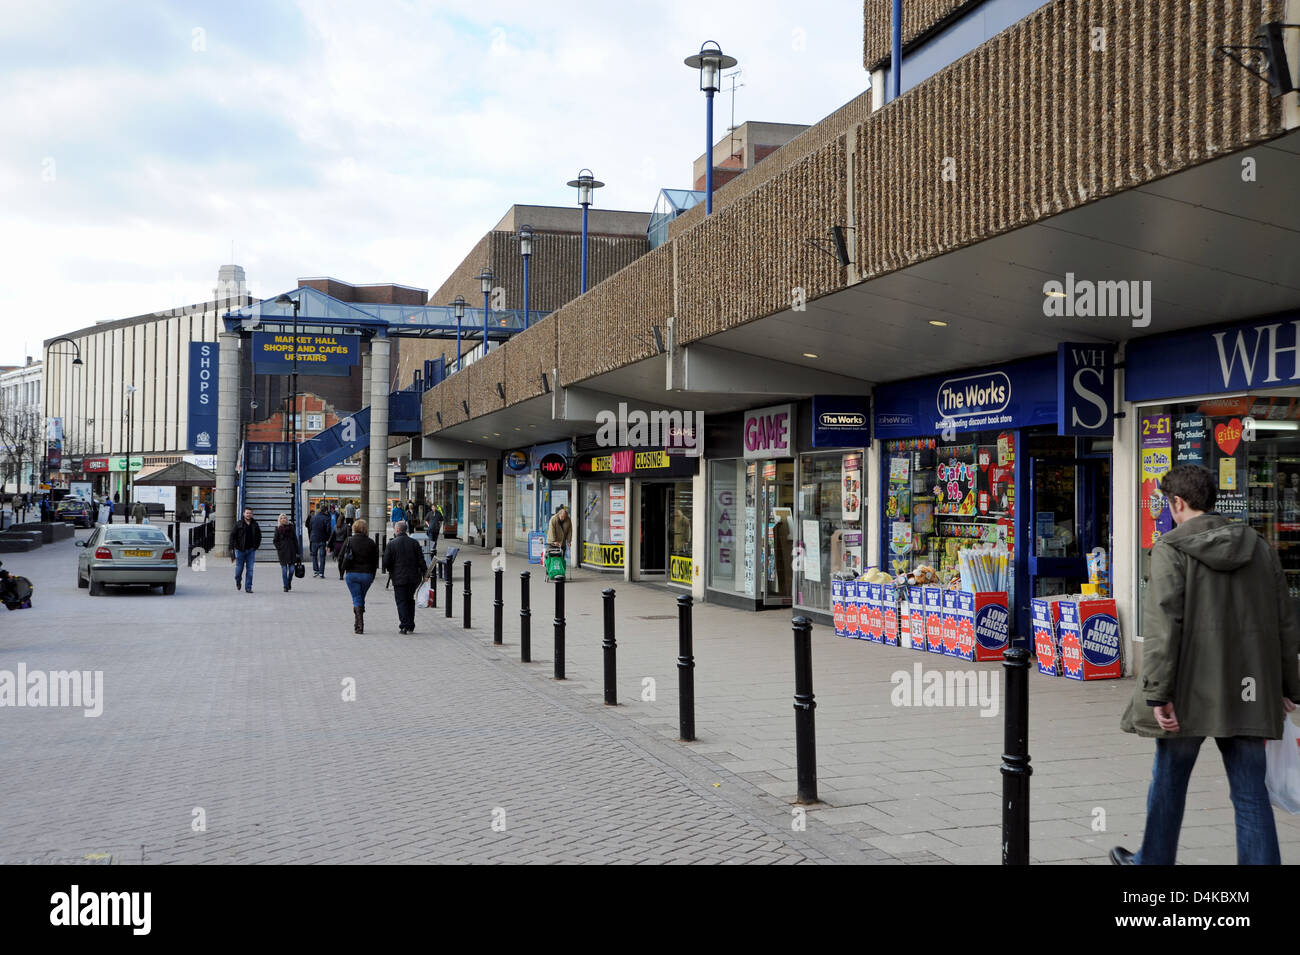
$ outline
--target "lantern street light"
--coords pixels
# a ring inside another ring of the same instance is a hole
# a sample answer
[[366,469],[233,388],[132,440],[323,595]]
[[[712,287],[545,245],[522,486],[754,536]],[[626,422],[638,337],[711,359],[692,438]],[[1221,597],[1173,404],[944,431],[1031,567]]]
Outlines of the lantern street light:
[[125,504],[133,504],[133,488],[131,464],[133,437],[133,426],[131,410],[132,398],[137,389],[134,385],[127,384],[126,389],[126,425],[127,451],[125,464],[126,476],[126,489]]
[[520,227],[518,234],[520,253],[523,258],[524,296],[525,312],[525,328],[530,327],[530,276],[529,267],[532,251],[534,231],[531,225],[525,224]]
[[456,370],[458,373],[461,369],[462,346],[461,341],[461,327],[465,312],[466,301],[463,296],[458,295],[452,304],[453,305],[457,326],[457,349]]
[[488,350],[488,328],[489,300],[495,279],[495,275],[491,267],[487,265],[479,275],[484,301],[483,330],[483,356],[486,357]]
[[706,94],[706,148],[705,152],[706,170],[706,214],[712,214],[713,179],[713,104],[714,94],[718,91],[722,71],[736,66],[738,61],[733,57],[723,54],[717,43],[713,41],[705,41],[698,54],[694,54],[685,58],[684,63],[690,68],[699,70],[699,88]]
[[588,216],[593,190],[604,186],[606,184],[595,179],[591,171],[585,168],[580,170],[577,178],[568,182],[567,185],[579,189],[579,204],[583,207],[581,261],[581,292],[586,293],[588,285]]

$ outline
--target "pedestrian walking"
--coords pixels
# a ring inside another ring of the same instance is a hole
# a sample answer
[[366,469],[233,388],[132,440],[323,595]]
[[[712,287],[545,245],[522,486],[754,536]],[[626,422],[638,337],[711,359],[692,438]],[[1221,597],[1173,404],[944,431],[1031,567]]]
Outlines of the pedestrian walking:
[[1235,815],[1238,864],[1279,865],[1281,858],[1273,811],[1266,788],[1265,740],[1281,739],[1285,716],[1300,702],[1300,629],[1276,551],[1254,529],[1212,511],[1218,492],[1214,473],[1197,465],[1178,465],[1165,475],[1160,486],[1175,525],[1151,549],[1149,582],[1142,606],[1143,661],[1141,679],[1120,722],[1124,731],[1155,739],[1155,756],[1142,846],[1136,854],[1117,846],[1109,854],[1114,864],[1174,865],[1189,779],[1204,738],[1213,737],[1223,759]]
[[350,535],[349,525],[341,519],[336,525],[330,539],[329,546],[330,553],[333,559],[337,561],[346,540]]
[[414,632],[415,626],[414,612],[415,608],[414,598],[416,590],[427,574],[428,569],[421,547],[407,534],[408,524],[404,519],[394,525],[394,538],[388,543],[383,560],[383,568],[390,576],[396,602],[399,621],[399,632],[405,634]]
[[378,545],[368,535],[368,525],[364,519],[356,519],[353,524],[353,534],[346,540],[339,559],[339,567],[351,595],[354,613],[354,633],[364,634],[365,596],[373,583],[379,562]]
[[298,537],[287,514],[281,513],[279,517],[273,538],[274,545],[282,571],[283,592],[290,592],[295,573],[295,568],[301,559],[300,545]]
[[[548,581],[561,574],[567,563],[567,550],[572,537],[572,522],[569,516],[567,505],[561,504],[556,510],[548,525],[547,538],[548,559],[546,563]],[[557,554],[560,559],[555,562],[559,567],[559,572],[554,571],[550,557]]]
[[331,527],[329,514],[323,509],[314,513],[308,522],[310,543],[313,565],[313,577],[324,578],[325,572],[326,553],[331,535]]
[[349,500],[344,509],[344,523],[348,530],[349,536],[351,533],[351,526],[356,518],[356,508],[352,500]]
[[141,524],[146,516],[146,509],[141,501],[137,500],[132,504],[130,513],[132,520],[137,524]]
[[235,580],[237,592],[242,587],[246,593],[253,593],[253,576],[256,554],[261,542],[261,531],[250,508],[246,508],[241,521],[237,522],[231,533],[229,543],[232,561],[235,565]]
[[399,522],[405,520],[405,514],[403,509],[400,500],[394,503],[390,516],[390,524],[395,525]]
[[441,509],[435,505],[431,512],[428,515],[427,533],[432,546],[432,553],[436,558],[438,540],[441,534],[443,522],[443,515]]

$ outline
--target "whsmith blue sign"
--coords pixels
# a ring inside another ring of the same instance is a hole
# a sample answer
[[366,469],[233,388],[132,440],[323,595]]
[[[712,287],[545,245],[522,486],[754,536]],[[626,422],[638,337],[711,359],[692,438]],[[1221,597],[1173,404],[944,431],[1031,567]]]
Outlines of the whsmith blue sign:
[[1058,345],[1057,368],[1058,435],[1113,436],[1114,345],[1105,343],[1062,343]]
[[812,401],[813,447],[864,447],[871,442],[868,398],[862,396],[814,395]]
[[1286,387],[1300,383],[1300,320],[1295,312],[1265,320],[1231,325],[1221,325],[1131,341],[1126,348],[1125,398],[1131,402],[1191,395],[1216,394],[1265,386]]
[[189,348],[189,375],[187,440],[186,447],[196,453],[215,454],[217,443],[219,345],[212,342],[191,342]]
[[[297,337],[296,370],[298,374],[311,375],[347,376],[360,359],[360,336],[313,333],[299,330]],[[254,332],[252,336],[252,353],[255,374],[288,375],[295,371],[294,334],[287,332]]]
[[886,439],[938,435],[947,430],[957,433],[1055,424],[1058,419],[1056,386],[1057,378],[1056,356],[1045,356],[996,366],[983,370],[881,385],[874,392],[874,433],[876,438]]

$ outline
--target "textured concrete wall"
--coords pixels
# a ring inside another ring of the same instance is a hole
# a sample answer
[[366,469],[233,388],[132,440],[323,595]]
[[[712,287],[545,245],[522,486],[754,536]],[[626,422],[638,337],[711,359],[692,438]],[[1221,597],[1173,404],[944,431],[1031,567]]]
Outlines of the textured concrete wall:
[[[882,67],[891,57],[892,29],[891,0],[864,0],[864,67],[870,72]],[[975,6],[984,0],[904,0],[902,7],[903,19],[902,42],[904,47],[948,18],[968,7]]]

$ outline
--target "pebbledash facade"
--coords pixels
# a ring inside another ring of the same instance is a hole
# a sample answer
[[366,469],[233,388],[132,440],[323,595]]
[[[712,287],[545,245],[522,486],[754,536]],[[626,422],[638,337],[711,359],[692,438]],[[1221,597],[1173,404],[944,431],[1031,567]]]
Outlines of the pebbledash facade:
[[[1293,184],[1300,172],[1300,105],[1214,53],[1217,47],[1250,45],[1265,22],[1300,22],[1294,1],[1168,5],[1151,0],[905,3],[901,97],[889,91],[889,0],[867,0],[864,40],[872,88],[715,192],[713,215],[696,205],[668,225],[668,240],[424,396],[426,438],[454,443],[491,422],[523,421],[544,440],[484,456],[506,476],[506,512],[553,506],[558,490],[574,509],[573,563],[747,608],[791,608],[831,622],[836,581],[875,567],[893,576],[924,565],[949,575],[981,544],[1005,553],[1009,641],[1032,648],[1035,602],[1082,591],[1111,599],[1119,633],[1106,675],[1133,672],[1141,657],[1142,578],[1152,543],[1171,526],[1157,481],[1176,462],[1201,462],[1220,478],[1219,509],[1253,525],[1277,547],[1293,590],[1300,590],[1300,254],[1289,237],[1300,206]],[[602,447],[596,441],[595,412],[620,405],[704,413],[699,456],[671,447]],[[535,451],[555,441],[568,448],[568,471],[543,478]],[[528,554],[527,535],[508,534],[507,550]],[[838,227],[847,261],[827,252]]]

